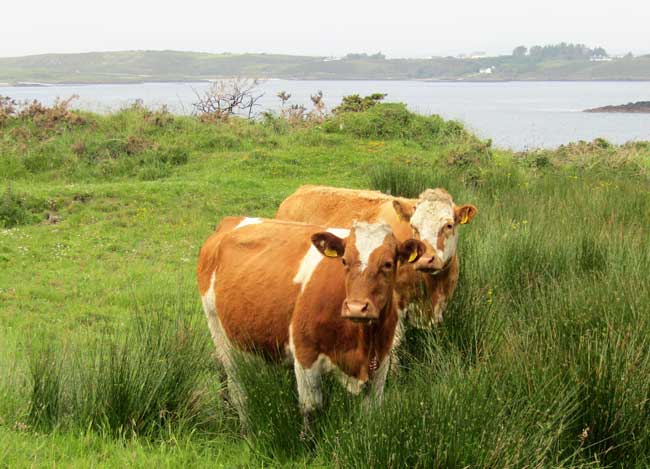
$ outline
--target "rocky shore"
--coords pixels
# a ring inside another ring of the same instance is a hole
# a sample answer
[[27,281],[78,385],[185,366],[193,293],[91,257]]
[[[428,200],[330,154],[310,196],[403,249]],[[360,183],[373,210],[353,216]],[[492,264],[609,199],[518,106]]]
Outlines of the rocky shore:
[[589,109],[588,109],[583,112],[600,113],[650,113],[650,101],[640,101],[621,105],[611,105]]

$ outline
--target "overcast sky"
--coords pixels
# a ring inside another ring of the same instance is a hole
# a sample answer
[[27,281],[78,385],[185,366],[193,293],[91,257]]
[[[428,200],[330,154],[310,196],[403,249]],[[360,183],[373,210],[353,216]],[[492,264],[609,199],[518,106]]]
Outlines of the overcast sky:
[[2,1],[0,29],[0,56],[15,56],[41,53],[147,49],[167,49],[215,52],[258,52],[337,56],[350,52],[383,52],[390,57],[417,57],[485,51],[492,54],[509,52],[518,44],[530,45],[562,42],[581,42],[590,46],[603,45],[610,53],[633,52],[650,53],[650,1],[638,0],[494,0],[490,1],[338,0],[315,1],[301,0],[178,1],[158,0],[60,0],[14,1]]

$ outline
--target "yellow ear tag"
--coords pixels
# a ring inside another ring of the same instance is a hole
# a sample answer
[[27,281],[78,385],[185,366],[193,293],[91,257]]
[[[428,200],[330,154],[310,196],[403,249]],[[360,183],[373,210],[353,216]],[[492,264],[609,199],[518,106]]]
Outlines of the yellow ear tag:
[[416,248],[410,255],[408,259],[408,263],[411,263],[415,261],[418,255],[418,251]]
[[324,255],[327,257],[338,257],[338,252],[335,250],[331,248],[325,248],[324,251]]
[[463,218],[461,219],[460,224],[467,224],[469,220],[469,218],[467,214],[464,214]]

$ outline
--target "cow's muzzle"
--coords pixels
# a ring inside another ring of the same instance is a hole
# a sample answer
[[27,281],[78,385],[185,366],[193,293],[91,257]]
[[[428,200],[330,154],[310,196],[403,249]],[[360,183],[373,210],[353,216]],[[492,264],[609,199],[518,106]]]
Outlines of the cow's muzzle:
[[429,256],[424,255],[419,258],[414,265],[415,270],[425,273],[435,275],[447,270],[451,263],[451,259],[445,263],[437,255]]
[[343,303],[342,308],[342,317],[357,322],[367,322],[379,319],[379,312],[369,300],[361,301],[350,301],[346,299]]

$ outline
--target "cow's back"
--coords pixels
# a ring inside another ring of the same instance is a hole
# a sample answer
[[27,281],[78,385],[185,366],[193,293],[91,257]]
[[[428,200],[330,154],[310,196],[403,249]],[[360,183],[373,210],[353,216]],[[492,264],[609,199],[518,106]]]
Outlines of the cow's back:
[[[401,220],[393,209],[392,202],[395,198],[377,191],[349,189],[325,186],[309,185],[303,185],[282,202],[276,214],[277,219],[294,221],[347,228],[351,227],[354,221],[364,221],[372,223],[382,221],[389,224],[398,240],[402,241],[410,238],[412,234],[408,222]],[[413,202],[406,199],[396,198],[406,202]]]
[[314,233],[322,231],[322,227],[288,222],[263,222],[247,224],[229,218],[224,220],[225,228],[220,225],[215,232],[206,242],[201,251],[197,272],[202,297],[211,292],[219,322],[230,342],[245,350],[255,350],[276,358],[283,353],[283,349],[288,343],[288,333],[291,316],[302,285],[293,281],[303,258],[311,246],[310,236]]

